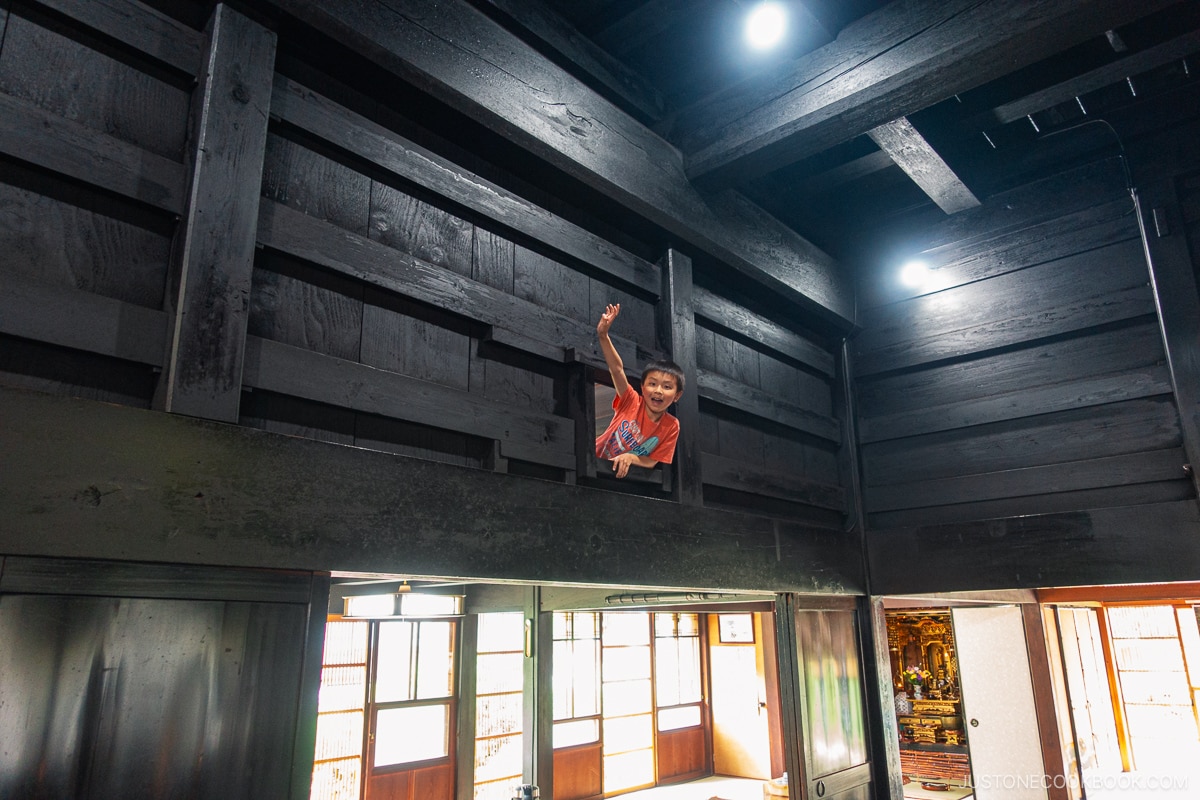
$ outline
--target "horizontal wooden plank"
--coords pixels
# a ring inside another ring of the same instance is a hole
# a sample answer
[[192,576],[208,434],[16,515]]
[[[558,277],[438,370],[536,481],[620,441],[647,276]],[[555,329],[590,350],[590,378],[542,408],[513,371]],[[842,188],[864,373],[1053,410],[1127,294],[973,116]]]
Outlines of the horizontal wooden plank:
[[1130,200],[1122,164],[1117,158],[1108,158],[1022,185],[990,197],[979,207],[949,217],[913,233],[906,243],[912,252],[939,252],[941,248],[961,248],[965,253],[974,247],[981,247],[1000,236],[1016,234],[1044,223],[1080,212],[1085,212],[1105,203],[1122,201],[1128,205]]
[[995,396],[1017,394],[1056,384],[1065,384],[1156,365],[1164,361],[1162,338],[1155,318],[1148,316],[1130,325],[984,356],[970,360],[857,382],[858,413],[863,420],[922,411],[928,407],[967,403]]
[[696,316],[704,318],[716,330],[755,342],[794,360],[807,365],[828,376],[834,375],[834,358],[831,353],[796,333],[706,289],[694,286],[693,297]]
[[1195,497],[1195,490],[1186,479],[1044,494],[1026,495],[1019,497],[867,514],[867,529],[872,530],[902,527],[937,525],[1053,513],[1074,512],[1147,503],[1171,502]]
[[508,443],[537,462],[565,468],[574,468],[574,421],[488,401],[468,392],[248,335],[243,382],[245,386],[329,404],[335,406],[469,434]]
[[945,477],[937,480],[915,480],[868,488],[865,499],[868,513],[1011,498],[1023,496],[1185,479],[1184,465],[1187,459],[1181,447],[1162,450],[1125,454],[1083,461],[1072,461],[994,472]]
[[659,294],[660,276],[655,265],[548,211],[369,120],[282,76],[276,76],[271,114],[317,137],[489,219],[551,247],[564,254],[655,297]]
[[894,274],[887,279],[863,281],[860,301],[865,309],[989,278],[1124,241],[1137,239],[1138,233],[1130,200],[1127,196],[1015,230],[1009,230],[981,239],[977,237],[912,253],[911,258],[925,263],[930,271],[930,278],[919,287],[909,287],[897,280]]
[[[823,324],[845,331],[853,325],[853,286],[846,271],[820,272],[827,257],[813,262],[811,245],[798,250],[779,240],[768,263],[757,261],[760,248],[751,240],[762,232],[745,229],[740,219],[724,219],[714,212],[687,178],[680,152],[463,0],[442,1],[434,15],[420,0],[371,0],[350,4],[332,4],[311,0],[269,0],[274,5],[292,14],[473,119],[670,232],[684,243],[714,257],[766,288],[801,306]],[[810,283],[801,278],[818,273],[820,279]]]
[[1178,413],[1171,397],[1155,397],[1043,415],[867,445],[861,449],[867,488],[906,482],[912,474],[930,480],[1024,468],[1032,466],[1105,457],[1147,450],[1166,449],[1181,446]]
[[[258,239],[262,245],[374,285],[489,325],[507,328],[515,320],[521,320],[520,338],[510,338],[512,343],[531,340],[537,343],[534,354],[544,357],[553,348],[572,348],[586,363],[604,364],[593,325],[584,323],[396,250],[264,198],[260,203]],[[622,354],[633,354],[637,349],[633,342],[614,336],[613,340]],[[634,359],[629,359],[627,366],[634,369]]]
[[845,512],[845,491],[840,487],[823,484],[795,475],[787,475],[706,452],[702,457],[703,480],[704,484],[755,494],[759,494],[808,505]]
[[205,43],[203,34],[148,6],[134,0],[89,0],[82,2],[75,0],[32,0],[37,4],[61,13],[97,31],[133,47],[147,55],[191,75],[198,75],[201,68]]
[[908,340],[920,340],[995,322],[1023,317],[1030,309],[1054,308],[1136,287],[1149,286],[1140,240],[1131,239],[1108,247],[1074,253],[1059,259],[980,281],[866,311],[861,316],[863,331],[855,338],[856,352],[861,356],[885,346],[893,346]]
[[[0,553],[218,566],[439,576],[467,579],[626,586],[727,592],[764,591],[850,595],[866,593],[859,540],[834,530],[747,513],[731,512],[439,463],[163,413],[0,388],[0,419],[21,419],[23,424],[0,427]],[[641,533],[613,521],[633,519],[648,523]]]
[[971,426],[1011,419],[1158,395],[1171,394],[1172,388],[1169,372],[1164,364],[1117,372],[1068,383],[1049,385],[997,394],[968,401],[929,406],[921,409],[863,419],[860,423],[860,442],[867,443]]
[[243,570],[174,564],[138,564],[123,562],[58,560],[40,558],[8,557],[0,578],[0,591],[7,593],[207,600],[230,600],[246,602],[277,602],[307,604],[310,598],[312,577],[309,573],[278,570]]
[[836,419],[796,406],[760,390],[709,370],[698,369],[698,389],[700,397],[776,423],[788,427],[811,434],[836,443],[841,441],[841,425]]
[[164,363],[167,332],[169,320],[167,313],[84,291],[40,283],[9,274],[0,282],[0,333],[162,368]]
[[1130,502],[1125,506],[1069,513],[1054,513],[954,524],[869,530],[866,541],[872,593],[898,594],[1016,588],[1165,582],[1200,579],[1200,509],[1193,500],[1172,502]]
[[861,376],[889,370],[905,368],[1088,329],[1098,325],[1137,318],[1153,312],[1153,302],[1147,287],[1137,287],[1106,295],[1083,298],[1075,302],[1031,309],[1017,317],[983,324],[882,348],[861,356],[856,361]]
[[114,192],[176,214],[182,213],[186,194],[186,170],[181,164],[40,108],[25,101],[0,92],[0,152],[106,190]]

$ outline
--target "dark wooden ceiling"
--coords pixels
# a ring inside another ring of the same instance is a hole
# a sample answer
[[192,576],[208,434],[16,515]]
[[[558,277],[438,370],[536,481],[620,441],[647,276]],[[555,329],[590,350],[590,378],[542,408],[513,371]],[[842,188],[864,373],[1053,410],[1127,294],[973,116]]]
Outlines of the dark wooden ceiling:
[[[809,240],[849,265],[882,257],[889,244],[913,226],[937,221],[1016,185],[1060,172],[1085,161],[1121,153],[1125,138],[1197,112],[1196,74],[1200,67],[1200,3],[1054,0],[991,3],[974,0],[896,0],[788,0],[792,33],[776,55],[752,57],[742,50],[741,25],[751,0],[471,0],[507,28],[682,150],[692,182],[706,190],[736,189]],[[787,105],[788,97],[804,93],[808,99]],[[820,94],[830,89],[841,93],[838,101]]]

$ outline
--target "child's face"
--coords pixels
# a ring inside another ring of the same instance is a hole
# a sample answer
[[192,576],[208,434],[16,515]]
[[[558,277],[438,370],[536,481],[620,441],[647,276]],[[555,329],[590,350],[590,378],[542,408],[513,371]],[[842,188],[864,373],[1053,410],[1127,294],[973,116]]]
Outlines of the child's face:
[[642,383],[641,392],[645,407],[651,419],[657,420],[666,411],[669,406],[677,400],[681,393],[675,378],[669,374],[652,370],[645,377]]

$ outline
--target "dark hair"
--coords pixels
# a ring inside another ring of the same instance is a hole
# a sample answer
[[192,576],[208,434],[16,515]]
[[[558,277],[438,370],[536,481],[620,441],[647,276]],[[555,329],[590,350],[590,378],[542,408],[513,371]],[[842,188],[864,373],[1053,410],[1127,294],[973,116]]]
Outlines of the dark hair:
[[683,392],[685,384],[685,377],[682,368],[673,361],[665,360],[656,360],[648,363],[643,370],[642,377],[643,384],[650,372],[658,372],[666,374],[674,378],[676,382],[678,391]]

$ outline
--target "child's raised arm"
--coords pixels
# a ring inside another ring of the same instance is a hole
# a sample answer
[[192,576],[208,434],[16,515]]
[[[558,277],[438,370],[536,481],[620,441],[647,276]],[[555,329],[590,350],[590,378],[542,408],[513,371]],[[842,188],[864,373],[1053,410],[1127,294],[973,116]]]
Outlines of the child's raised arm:
[[613,322],[620,312],[620,304],[608,304],[597,325],[597,332],[599,344],[607,365],[618,397],[623,396],[630,387],[624,371],[623,362],[612,343],[609,334],[609,330]]

